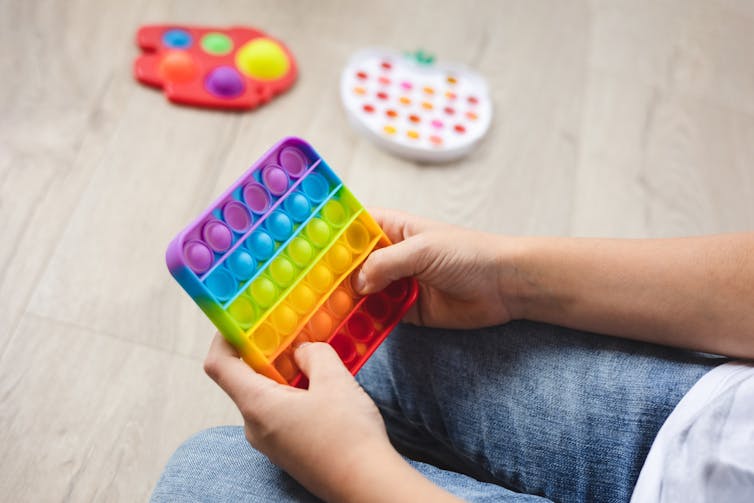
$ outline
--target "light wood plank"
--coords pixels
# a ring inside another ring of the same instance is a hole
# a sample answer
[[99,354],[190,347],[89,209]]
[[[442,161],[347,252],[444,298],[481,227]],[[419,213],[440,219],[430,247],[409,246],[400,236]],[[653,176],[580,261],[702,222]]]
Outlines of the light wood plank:
[[3,447],[0,474],[2,493],[16,501],[145,501],[170,454],[184,439],[203,428],[221,424],[240,424],[240,416],[225,395],[202,372],[201,362],[93,333],[88,330],[33,316],[25,316],[18,328],[21,337],[14,338],[0,363],[0,443]]

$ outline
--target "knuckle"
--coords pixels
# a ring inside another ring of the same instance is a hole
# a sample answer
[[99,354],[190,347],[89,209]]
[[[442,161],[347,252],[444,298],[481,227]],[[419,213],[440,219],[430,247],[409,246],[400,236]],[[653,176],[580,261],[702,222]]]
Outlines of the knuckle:
[[221,365],[219,359],[215,357],[210,355],[205,358],[203,365],[204,372],[211,378],[217,382],[221,372]]

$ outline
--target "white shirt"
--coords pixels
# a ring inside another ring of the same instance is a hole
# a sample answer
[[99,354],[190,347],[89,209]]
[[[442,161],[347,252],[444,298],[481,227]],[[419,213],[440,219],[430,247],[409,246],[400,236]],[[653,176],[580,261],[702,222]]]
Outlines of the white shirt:
[[754,364],[737,362],[723,364],[707,373],[692,387],[678,404],[659,431],[642,469],[631,499],[631,503],[668,502],[716,502],[754,502]]

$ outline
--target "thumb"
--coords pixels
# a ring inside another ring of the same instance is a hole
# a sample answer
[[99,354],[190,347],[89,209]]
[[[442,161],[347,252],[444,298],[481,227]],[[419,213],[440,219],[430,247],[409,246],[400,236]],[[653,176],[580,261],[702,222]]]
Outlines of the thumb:
[[394,281],[406,277],[415,275],[425,268],[426,256],[422,251],[424,240],[416,236],[384,248],[380,248],[369,255],[363,264],[355,279],[353,286],[357,293],[364,295],[382,290]]
[[329,382],[346,379],[353,379],[353,377],[346,368],[338,355],[330,344],[319,342],[313,343],[305,343],[298,347],[294,355],[297,365],[309,380],[310,386],[319,386]]

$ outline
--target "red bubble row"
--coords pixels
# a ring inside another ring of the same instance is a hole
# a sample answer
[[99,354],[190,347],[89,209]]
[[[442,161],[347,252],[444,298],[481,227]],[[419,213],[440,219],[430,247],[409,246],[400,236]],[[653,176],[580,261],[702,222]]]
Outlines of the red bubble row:
[[[331,306],[324,305],[312,318],[307,326],[297,337],[284,352],[277,357],[273,364],[280,374],[292,385],[306,387],[306,378],[300,372],[293,358],[293,350],[306,341],[319,342],[328,340],[348,369],[353,373],[360,365],[364,357],[372,352],[376,345],[387,335],[386,331],[396,323],[409,294],[410,284],[408,279],[396,281],[380,292],[366,296],[355,308],[348,313],[337,315]],[[336,330],[329,329],[324,334],[319,326],[319,333],[312,325],[317,324],[317,315],[323,313],[330,317]],[[338,290],[344,289],[354,296],[354,301],[359,298],[350,290],[350,276],[341,285]]]

